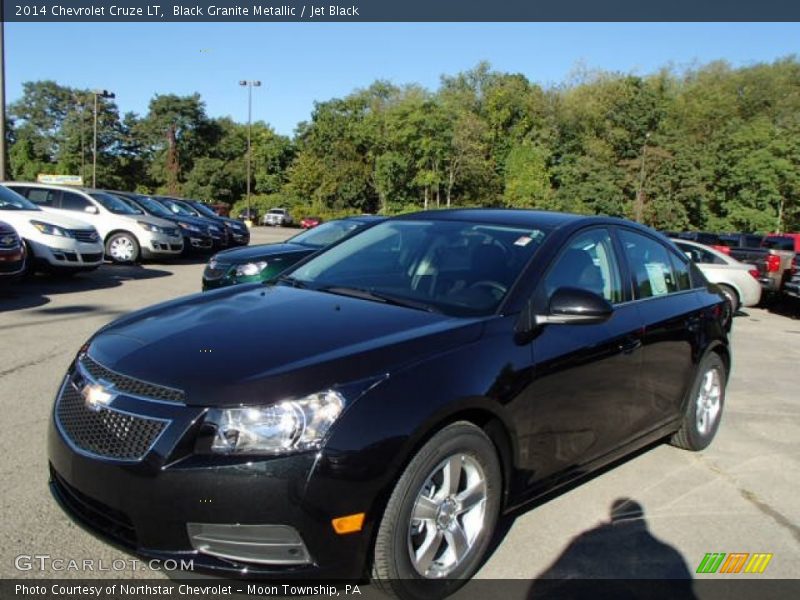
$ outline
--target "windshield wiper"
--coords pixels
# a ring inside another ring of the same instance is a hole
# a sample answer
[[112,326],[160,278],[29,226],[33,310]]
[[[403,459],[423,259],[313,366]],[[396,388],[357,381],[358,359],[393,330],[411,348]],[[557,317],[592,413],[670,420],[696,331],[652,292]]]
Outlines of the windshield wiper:
[[306,283],[302,281],[288,275],[281,275],[273,280],[272,279],[273,283],[279,282],[284,283],[296,288],[306,288],[308,287]]
[[399,306],[435,313],[440,313],[441,311],[429,304],[423,302],[396,296],[373,290],[342,286],[324,286],[316,289],[319,291],[364,299]]

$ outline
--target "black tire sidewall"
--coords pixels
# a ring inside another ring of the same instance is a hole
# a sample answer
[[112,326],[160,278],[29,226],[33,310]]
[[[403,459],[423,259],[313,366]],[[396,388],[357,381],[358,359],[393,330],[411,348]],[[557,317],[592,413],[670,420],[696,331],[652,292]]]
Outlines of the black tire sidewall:
[[[725,403],[727,374],[724,363],[718,354],[712,352],[704,358],[699,367],[695,381],[692,387],[690,400],[687,406],[684,425],[687,429],[688,436],[692,449],[701,450],[707,447],[715,436],[721,421]],[[710,430],[704,434],[698,431],[696,414],[697,408],[698,393],[706,373],[713,368],[717,368],[719,372],[721,388],[720,403],[720,410]]]
[[[381,524],[382,529],[387,525],[391,527],[392,563],[391,569],[397,580],[392,584],[402,598],[440,598],[453,592],[477,570],[491,541],[499,512],[502,489],[502,472],[494,445],[481,429],[469,423],[456,423],[447,427],[434,436],[417,454],[405,470],[394,492],[402,494],[398,515],[385,514]],[[466,454],[480,464],[486,478],[487,496],[484,528],[466,560],[444,580],[427,579],[419,575],[412,564],[408,553],[407,538],[412,509],[418,493],[426,479],[439,464],[454,454]]]
[[739,298],[737,293],[735,289],[725,284],[718,284],[728,302],[731,312],[731,318],[738,312],[740,304]]

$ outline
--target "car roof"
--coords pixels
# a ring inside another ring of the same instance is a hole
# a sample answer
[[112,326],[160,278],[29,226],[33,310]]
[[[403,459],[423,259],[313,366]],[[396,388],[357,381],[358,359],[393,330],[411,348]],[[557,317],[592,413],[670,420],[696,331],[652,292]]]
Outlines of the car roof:
[[553,229],[568,225],[577,226],[592,224],[617,224],[637,228],[654,234],[654,230],[629,220],[614,217],[583,215],[562,212],[526,209],[480,208],[469,209],[442,209],[423,211],[396,216],[395,219],[427,220],[441,220],[462,221],[519,227],[543,227]]

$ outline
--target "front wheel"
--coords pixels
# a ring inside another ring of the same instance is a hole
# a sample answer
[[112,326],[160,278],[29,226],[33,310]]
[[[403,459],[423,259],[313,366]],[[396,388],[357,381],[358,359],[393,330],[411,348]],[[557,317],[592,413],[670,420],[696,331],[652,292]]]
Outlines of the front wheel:
[[714,352],[702,359],[697,376],[692,388],[680,429],[672,437],[669,443],[684,449],[698,451],[707,447],[713,439],[719,426],[724,404],[726,380],[726,368],[720,356]]
[[135,263],[139,260],[140,248],[135,236],[126,232],[116,233],[109,237],[106,243],[106,253],[114,263]]
[[499,512],[502,481],[501,469],[494,446],[483,430],[471,423],[457,422],[446,427],[435,435],[419,450],[403,473],[391,496],[379,527],[374,550],[372,578],[378,587],[403,599],[440,598],[452,593],[474,574],[480,565],[491,540]]

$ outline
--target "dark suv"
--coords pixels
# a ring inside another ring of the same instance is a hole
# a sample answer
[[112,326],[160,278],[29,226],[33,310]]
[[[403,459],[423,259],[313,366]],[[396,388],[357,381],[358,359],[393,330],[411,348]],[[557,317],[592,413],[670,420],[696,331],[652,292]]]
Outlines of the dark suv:
[[123,317],[99,330],[79,351],[57,393],[49,435],[50,488],[66,511],[95,531],[141,555],[160,558],[193,556],[194,567],[241,577],[374,579],[402,598],[437,598],[453,591],[478,569],[489,547],[498,516],[665,437],[678,447],[699,451],[711,443],[721,420],[730,358],[724,299],[667,239],[637,224],[618,219],[518,210],[448,210],[417,213],[380,222],[303,261],[273,283],[241,285],[163,303]]

